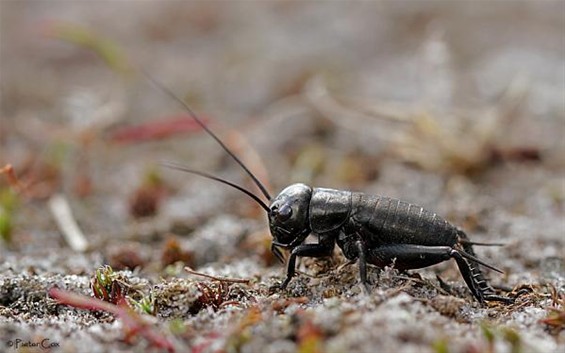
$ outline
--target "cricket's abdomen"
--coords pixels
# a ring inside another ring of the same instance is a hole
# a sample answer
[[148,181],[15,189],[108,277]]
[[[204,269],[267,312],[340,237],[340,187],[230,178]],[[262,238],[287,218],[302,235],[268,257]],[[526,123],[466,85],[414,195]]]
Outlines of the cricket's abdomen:
[[361,236],[368,246],[373,247],[390,244],[413,244],[425,246],[453,246],[458,242],[457,229],[441,217],[434,213],[424,209],[423,207],[396,199],[380,196],[368,195],[356,192],[353,197],[351,218]]

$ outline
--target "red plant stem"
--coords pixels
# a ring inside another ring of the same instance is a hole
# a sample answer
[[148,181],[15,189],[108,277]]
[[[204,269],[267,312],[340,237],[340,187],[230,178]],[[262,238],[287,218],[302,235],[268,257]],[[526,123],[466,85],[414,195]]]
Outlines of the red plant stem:
[[150,342],[153,346],[165,349],[169,352],[176,352],[173,344],[163,335],[151,329],[151,325],[143,319],[144,318],[135,312],[124,302],[120,305],[116,305],[94,298],[74,293],[56,288],[51,288],[48,292],[50,297],[54,298],[60,303],[79,309],[92,310],[98,310],[108,312],[118,317],[124,323],[125,337],[125,341],[129,342],[130,338],[138,333]]
[[13,166],[10,164],[6,164],[4,167],[0,168],[0,174],[6,174],[6,176],[11,187],[15,189],[18,192],[22,192],[24,191],[24,187],[16,175]]
[[174,115],[176,116],[162,118],[157,121],[152,121],[133,126],[124,127],[114,132],[110,135],[110,140],[114,142],[123,143],[133,143],[167,138],[173,135],[178,134],[199,131],[203,129],[186,114]]

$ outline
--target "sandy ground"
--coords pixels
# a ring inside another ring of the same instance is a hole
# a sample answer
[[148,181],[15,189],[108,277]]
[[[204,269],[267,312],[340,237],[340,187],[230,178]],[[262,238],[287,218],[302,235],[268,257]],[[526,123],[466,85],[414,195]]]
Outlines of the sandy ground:
[[[565,348],[565,140],[565,4],[561,2],[493,2],[487,7],[471,2],[229,2],[1,1],[0,6],[0,167],[11,163],[21,184],[10,183],[6,172],[0,181],[0,352],[139,352],[171,350],[182,352],[564,352]],[[348,265],[338,248],[332,258],[299,260],[299,273],[283,291],[273,289],[283,280],[285,269],[270,252],[270,237],[264,212],[246,196],[210,181],[159,166],[162,161],[173,161],[226,178],[259,192],[215,142],[192,124],[180,106],[139,72],[144,70],[189,103],[275,194],[292,182],[385,195],[420,204],[466,230],[473,241],[504,243],[501,247],[476,247],[477,256],[504,271],[503,275],[484,269],[491,284],[503,293],[525,292],[511,305],[475,302],[453,261],[404,273],[391,268],[369,267],[370,295],[364,294],[358,282],[358,265]],[[47,292],[54,287],[91,297],[103,286],[108,301],[118,297],[114,283],[135,312],[118,317],[105,311],[75,309],[56,300]],[[109,284],[94,274],[106,264],[112,266]],[[84,244],[68,241],[63,234],[84,234]],[[60,222],[76,222],[78,230],[64,230]]]

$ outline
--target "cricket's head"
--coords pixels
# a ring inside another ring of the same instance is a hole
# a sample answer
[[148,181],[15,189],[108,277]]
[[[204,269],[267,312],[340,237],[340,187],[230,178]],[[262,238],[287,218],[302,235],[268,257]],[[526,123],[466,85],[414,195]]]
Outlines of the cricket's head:
[[312,193],[311,187],[298,183],[289,186],[280,192],[272,202],[269,208],[269,224],[271,233],[273,237],[273,245],[284,248],[291,249],[302,243],[306,238],[310,232],[309,215],[309,206]]

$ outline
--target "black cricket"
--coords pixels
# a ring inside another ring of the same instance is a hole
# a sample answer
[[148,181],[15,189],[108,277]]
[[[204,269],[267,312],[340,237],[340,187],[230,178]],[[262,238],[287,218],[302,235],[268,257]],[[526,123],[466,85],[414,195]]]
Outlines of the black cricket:
[[[358,192],[312,187],[299,183],[288,186],[273,199],[263,185],[234,153],[212,132],[185,102],[163,85],[147,75],[152,82],[184,107],[190,115],[243,169],[252,179],[269,202],[269,206],[251,191],[224,179],[171,162],[163,163],[168,167],[208,178],[230,186],[248,195],[267,212],[271,234],[273,238],[271,250],[284,263],[284,258],[279,248],[290,250],[285,279],[280,285],[280,289],[285,289],[295,274],[296,257],[320,257],[331,256],[336,243],[348,260],[358,262],[361,283],[366,293],[370,292],[367,277],[367,263],[381,267],[391,265],[400,270],[417,269],[455,259],[462,276],[474,297],[481,303],[492,301],[512,303],[514,298],[497,295],[494,290],[487,282],[479,265],[501,273],[498,269],[478,259],[472,245],[501,245],[471,242],[465,233],[436,214],[416,205],[383,196],[368,195]],[[318,237],[318,243],[303,244],[311,233]]]

